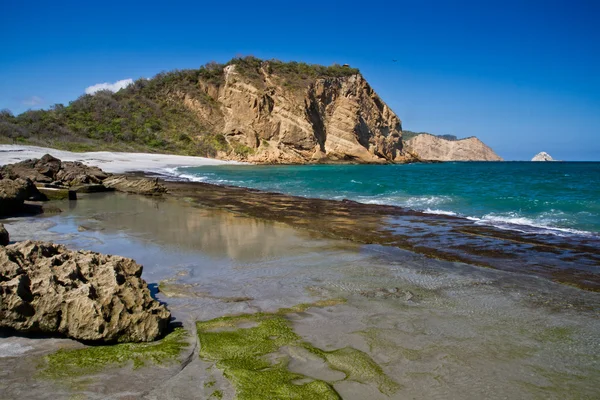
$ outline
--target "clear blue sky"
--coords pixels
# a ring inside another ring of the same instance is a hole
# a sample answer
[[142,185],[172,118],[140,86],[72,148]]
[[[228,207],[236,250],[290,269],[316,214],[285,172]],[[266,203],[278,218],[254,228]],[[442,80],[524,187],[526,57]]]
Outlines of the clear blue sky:
[[529,159],[539,151],[546,151],[556,158],[566,160],[600,160],[600,0],[538,1],[353,1],[181,1],[167,2],[98,1],[94,2],[5,1],[0,14],[0,32],[4,40],[0,54],[0,108],[8,108],[16,114],[31,108],[45,108],[56,103],[66,104],[81,95],[87,86],[129,78],[150,77],[163,70],[195,68],[211,60],[224,62],[239,54],[325,64],[346,63],[359,68],[374,88],[402,119],[404,129],[462,136],[477,136],[508,160]]

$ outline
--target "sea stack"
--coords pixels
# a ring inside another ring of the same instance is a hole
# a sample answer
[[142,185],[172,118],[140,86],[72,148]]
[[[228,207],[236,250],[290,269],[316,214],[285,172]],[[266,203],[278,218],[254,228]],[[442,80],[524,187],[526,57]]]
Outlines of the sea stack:
[[533,157],[531,161],[554,161],[554,160],[548,153],[544,152],[541,152],[539,153]]

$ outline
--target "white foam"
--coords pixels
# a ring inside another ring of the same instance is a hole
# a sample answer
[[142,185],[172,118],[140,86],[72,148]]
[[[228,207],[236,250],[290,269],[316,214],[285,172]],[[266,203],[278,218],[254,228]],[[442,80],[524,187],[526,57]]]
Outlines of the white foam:
[[467,219],[472,220],[477,224],[491,225],[501,229],[514,230],[525,233],[536,233],[551,234],[559,236],[577,235],[592,236],[596,235],[591,232],[569,228],[558,227],[553,224],[554,221],[546,218],[534,219],[521,216],[516,213],[509,213],[506,215],[499,215],[491,213],[480,218],[474,217],[467,217]]
[[428,209],[426,209],[422,211],[423,213],[440,215],[457,216],[459,215],[455,212],[449,211],[434,209],[426,208]]

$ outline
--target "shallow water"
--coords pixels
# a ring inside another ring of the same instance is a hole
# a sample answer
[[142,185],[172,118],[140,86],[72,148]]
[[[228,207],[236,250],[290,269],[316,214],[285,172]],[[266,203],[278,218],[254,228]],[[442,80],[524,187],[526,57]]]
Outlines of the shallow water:
[[[193,322],[234,313],[268,312],[302,303],[342,297],[348,302],[287,315],[296,333],[316,347],[329,351],[351,346],[368,354],[400,388],[386,397],[373,382],[348,379],[298,349],[280,349],[273,357],[287,357],[290,369],[311,378],[327,379],[344,399],[406,399],[474,399],[535,398],[575,399],[600,397],[600,318],[600,294],[557,284],[542,278],[432,259],[397,248],[326,239],[286,225],[193,206],[181,202],[115,194],[97,194],[58,204],[65,211],[58,215],[4,220],[12,240],[39,239],[62,243],[73,249],[84,249],[132,257],[144,266],[143,278],[150,284],[161,284],[169,290],[158,294],[187,329],[193,330]],[[208,397],[214,390],[223,389],[224,398],[233,398],[234,390],[214,364],[200,359],[193,349],[193,361],[184,368],[147,367],[137,371],[127,367],[110,370],[67,385],[33,377],[40,356],[63,346],[78,347],[77,343],[62,339],[30,339],[8,336],[0,340],[0,397],[14,398],[28,394],[29,398],[189,398]],[[203,384],[216,380],[214,388]]]

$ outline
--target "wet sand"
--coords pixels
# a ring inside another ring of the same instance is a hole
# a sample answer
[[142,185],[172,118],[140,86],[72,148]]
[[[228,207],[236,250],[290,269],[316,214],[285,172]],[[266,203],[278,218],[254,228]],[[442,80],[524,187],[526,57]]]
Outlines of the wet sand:
[[[534,399],[538,398],[573,399],[600,397],[600,318],[600,294],[552,281],[555,277],[518,264],[536,252],[542,260],[565,257],[538,247],[532,237],[526,242],[494,233],[492,246],[501,255],[490,259],[512,260],[513,269],[477,265],[481,252],[466,252],[468,259],[455,259],[443,245],[441,253],[413,252],[438,246],[441,240],[468,240],[465,246],[481,243],[466,227],[449,229],[454,220],[437,217],[425,222],[414,213],[375,207],[368,211],[352,203],[312,201],[224,188],[219,190],[201,185],[169,184],[174,195],[163,200],[116,193],[83,195],[77,202],[57,202],[61,214],[3,220],[14,241],[29,239],[50,240],[74,248],[132,257],[145,266],[143,277],[153,289],[162,288],[156,297],[167,303],[177,321],[190,332],[190,346],[181,354],[179,364],[109,367],[93,374],[57,381],[39,375],[44,366],[43,356],[63,347],[80,349],[84,345],[67,339],[32,339],[5,334],[0,340],[0,398],[180,399],[234,397],[234,386],[214,361],[202,357],[194,322],[243,313],[270,312],[304,303],[343,298],[346,302],[300,309],[283,314],[297,335],[313,347],[331,352],[348,347],[365,353],[394,384],[383,388],[379,379],[365,375],[344,373],[298,345],[278,347],[268,358],[274,362],[284,360],[289,370],[304,376],[302,383],[324,379],[343,399],[435,399]],[[563,241],[551,247],[593,263],[597,254],[582,245]],[[419,229],[439,228],[444,234],[419,239]],[[597,284],[592,264],[588,281]]]

